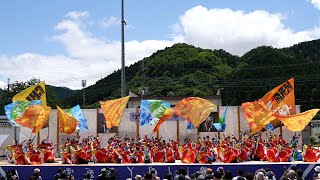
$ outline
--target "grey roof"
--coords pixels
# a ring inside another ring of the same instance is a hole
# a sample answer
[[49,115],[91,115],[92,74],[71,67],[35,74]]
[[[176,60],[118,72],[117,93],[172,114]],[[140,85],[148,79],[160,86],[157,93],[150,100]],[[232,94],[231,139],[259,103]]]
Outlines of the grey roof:
[[7,116],[5,115],[0,115],[0,119],[7,119]]

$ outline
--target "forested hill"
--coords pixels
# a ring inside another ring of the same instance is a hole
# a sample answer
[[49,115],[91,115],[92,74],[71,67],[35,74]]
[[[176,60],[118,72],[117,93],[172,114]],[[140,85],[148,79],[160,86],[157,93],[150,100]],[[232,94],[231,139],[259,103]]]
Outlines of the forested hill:
[[[225,105],[239,105],[243,102],[248,101],[252,101],[262,97],[266,93],[274,87],[291,77],[295,77],[295,85],[296,103],[303,105],[303,109],[308,109],[314,107],[319,107],[320,101],[320,66],[319,62],[320,58],[320,40],[313,40],[315,41],[304,42],[288,48],[278,49],[265,46],[255,48],[245,54],[241,57],[235,56],[223,50],[212,50],[197,48],[193,46],[185,44],[176,44],[163,50],[158,51],[152,55],[126,68],[126,75],[127,89],[139,95],[141,87],[146,87],[147,91],[146,96],[189,96],[212,95],[216,94],[218,88],[223,88],[222,93],[222,103]],[[118,70],[91,86],[85,89],[86,97],[87,107],[98,107],[98,100],[112,99],[120,97],[120,70]],[[79,92],[74,95],[66,98],[64,102],[71,106],[82,102],[82,94]]]
[[[296,104],[302,105],[302,110],[320,107],[320,40],[311,41],[300,43],[291,47],[279,49],[265,46],[255,48],[240,57],[231,54],[223,50],[212,50],[199,48],[186,44],[176,44],[163,50],[160,50],[150,56],[145,58],[126,68],[126,75],[127,91],[131,90],[135,93],[141,95],[142,86],[146,90],[144,96],[190,96],[215,95],[218,89],[222,88],[222,105],[240,105],[244,102],[257,100],[274,87],[293,77],[295,78],[295,86]],[[86,104],[85,108],[94,108],[99,107],[99,100],[120,98],[121,71],[118,70],[85,89],[86,99]],[[53,107],[57,104],[62,107],[67,108],[79,104],[83,107],[82,91],[73,91],[69,89],[51,86],[47,86],[47,94],[48,104]],[[13,95],[19,91],[15,92],[3,93],[0,89],[0,107],[10,102]]]
[[[213,51],[194,47],[186,44],[176,44],[171,47],[158,51],[152,55],[126,68],[126,75],[127,89],[139,95],[139,90],[142,86],[148,88],[147,96],[168,96],[191,95],[195,96],[200,95],[211,95],[216,93],[216,88],[211,88],[215,83],[216,81],[226,79],[230,77],[232,72],[232,68],[240,58],[222,50]],[[96,103],[100,100],[116,98],[120,96],[120,69],[95,84],[85,89],[88,104]],[[73,104],[81,102],[82,96],[81,94],[66,98],[66,102]]]

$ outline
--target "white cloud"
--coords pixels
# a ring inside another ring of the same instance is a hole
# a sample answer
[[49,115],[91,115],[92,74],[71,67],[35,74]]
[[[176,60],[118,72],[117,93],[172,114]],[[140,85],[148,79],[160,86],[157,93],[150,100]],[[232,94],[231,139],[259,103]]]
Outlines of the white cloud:
[[72,11],[68,13],[67,12],[66,17],[73,19],[71,20],[79,20],[84,17],[88,17],[89,16],[89,12],[85,11]]
[[3,81],[0,80],[0,89],[5,89],[5,88],[7,84]]
[[[0,82],[5,80],[5,78],[9,77],[13,80],[24,81],[31,79],[32,77],[39,78],[46,81],[48,84],[52,84],[58,86],[64,86],[76,89],[81,89],[81,79],[86,79],[89,86],[101,78],[106,76],[121,67],[121,45],[120,41],[106,42],[96,37],[85,29],[87,25],[84,19],[89,16],[89,12],[71,12],[66,15],[66,18],[56,25],[55,29],[60,33],[53,37],[53,39],[61,43],[65,48],[68,54],[64,55],[49,56],[33,53],[25,53],[9,57],[5,55],[0,56],[0,64],[2,64],[0,74]],[[146,41],[129,41],[125,43],[126,51],[126,66],[130,65],[135,62],[149,56],[156,51],[172,45],[173,43],[169,41],[164,41],[148,40]]]
[[[241,55],[251,49],[261,45],[270,45],[276,47],[287,47],[299,42],[315,39],[320,37],[320,29],[318,26],[308,30],[296,32],[285,26],[282,21],[287,17],[280,14],[274,14],[261,10],[251,12],[237,11],[229,9],[208,9],[202,6],[198,6],[188,10],[182,15],[177,23],[173,27],[173,33],[172,40],[160,40],[128,41],[125,43],[126,51],[126,64],[127,66],[150,55],[158,50],[163,49],[177,42],[184,42],[204,48],[215,49],[224,49],[231,53]],[[90,26],[90,14],[87,12],[78,12],[74,11],[67,14],[64,19],[55,26],[57,33],[53,38],[55,42],[60,43],[66,50],[66,54],[61,55],[50,56],[34,53],[27,53],[19,54],[14,56],[0,55],[0,87],[5,84],[7,77],[11,78],[11,81],[25,81],[35,77],[45,81],[49,84],[57,86],[66,86],[75,89],[81,89],[81,79],[86,79],[88,86],[111,73],[115,70],[120,68],[121,62],[121,45],[120,41],[105,41],[88,31],[87,26]],[[110,16],[108,21],[110,25],[118,21]]]
[[309,1],[313,4],[316,9],[320,10],[320,0],[311,0]]
[[268,45],[280,48],[290,46],[296,43],[315,39],[320,37],[320,28],[316,27],[312,29],[298,32],[295,32],[291,29],[285,26],[282,21],[287,17],[280,14],[273,14],[262,10],[258,10],[246,13],[246,12],[240,10],[236,11],[229,9],[208,9],[202,6],[197,6],[186,11],[180,18],[179,22],[174,27],[174,31],[177,39],[203,48],[218,49],[224,49],[229,52],[234,54],[241,55],[253,48],[263,45]]
[[102,22],[102,27],[104,28],[108,28],[114,25],[119,25],[121,24],[121,20],[119,18],[112,16],[108,18],[105,18]]

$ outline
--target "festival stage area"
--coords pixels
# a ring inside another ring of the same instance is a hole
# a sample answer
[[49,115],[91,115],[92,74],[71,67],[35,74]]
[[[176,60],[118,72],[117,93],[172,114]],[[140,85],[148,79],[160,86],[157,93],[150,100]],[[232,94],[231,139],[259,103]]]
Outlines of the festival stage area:
[[320,163],[299,162],[287,162],[275,163],[260,161],[255,161],[240,163],[224,163],[202,164],[184,164],[178,161],[175,163],[162,163],[140,164],[119,164],[103,163],[95,164],[93,163],[77,165],[70,165],[62,164],[60,160],[56,163],[47,163],[40,165],[19,165],[9,164],[7,161],[3,160],[0,163],[0,173],[2,174],[9,170],[17,170],[19,174],[20,179],[25,179],[29,178],[32,174],[35,168],[39,168],[42,172],[40,173],[44,180],[48,179],[48,180],[52,179],[56,173],[58,168],[64,169],[68,172],[72,172],[76,180],[81,179],[85,174],[90,173],[96,178],[100,172],[101,168],[114,168],[117,172],[118,176],[118,180],[125,180],[126,178],[130,178],[134,179],[135,175],[138,174],[143,175],[148,172],[151,168],[155,168],[158,174],[161,179],[168,173],[173,173],[180,168],[185,168],[189,174],[195,173],[197,171],[201,171],[205,172],[205,168],[211,168],[215,170],[219,167],[223,167],[225,171],[230,170],[235,177],[237,172],[240,168],[246,173],[250,172],[253,173],[257,170],[261,168],[269,168],[276,174],[276,178],[279,179],[287,169],[294,166],[298,169],[304,170],[304,176],[306,180],[312,179],[312,175],[314,174],[314,167],[320,164]]

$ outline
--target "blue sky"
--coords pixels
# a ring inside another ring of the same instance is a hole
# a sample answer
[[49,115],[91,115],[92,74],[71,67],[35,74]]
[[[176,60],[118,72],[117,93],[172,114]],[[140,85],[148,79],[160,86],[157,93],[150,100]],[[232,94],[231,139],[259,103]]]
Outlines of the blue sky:
[[[121,1],[83,0],[57,0],[51,1],[41,0],[25,1],[11,0],[0,2],[0,65],[0,88],[4,85],[8,76],[13,81],[24,81],[34,77],[44,80],[50,84],[65,86],[75,89],[80,88],[80,79],[87,78],[90,84],[112,72],[120,67],[120,9]],[[241,55],[253,48],[262,45],[269,45],[280,48],[290,46],[296,43],[320,38],[320,0],[253,0],[249,1],[237,0],[167,0],[157,1],[143,0],[135,1],[125,0],[126,35],[127,65],[131,64],[159,50],[178,42],[185,42],[198,47],[214,49],[224,49],[233,54]],[[77,71],[65,71],[75,67]]]

